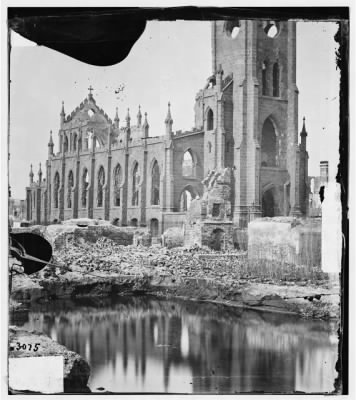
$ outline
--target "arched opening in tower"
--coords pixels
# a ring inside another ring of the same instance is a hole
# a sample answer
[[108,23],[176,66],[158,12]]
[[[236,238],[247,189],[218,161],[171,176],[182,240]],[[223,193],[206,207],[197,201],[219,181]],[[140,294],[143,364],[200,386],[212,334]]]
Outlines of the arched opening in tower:
[[193,197],[192,193],[187,189],[185,189],[182,193],[180,197],[180,211],[188,211],[190,207],[191,202]]
[[187,176],[189,177],[194,176],[194,165],[193,158],[192,154],[190,150],[186,150],[183,156],[182,169],[182,174],[183,176]]
[[262,199],[262,217],[274,217],[275,215],[275,200],[273,192],[273,189],[269,189],[263,194]]
[[234,39],[238,36],[239,33],[241,28],[241,24],[239,20],[236,20],[232,21],[228,21],[226,22],[224,27],[226,34],[229,38]]
[[280,95],[279,81],[280,79],[279,65],[277,61],[273,66],[273,97],[279,97]]
[[274,21],[269,21],[266,25],[264,29],[264,30],[266,34],[269,38],[275,38],[278,34],[280,30],[280,26],[278,22]]
[[267,63],[266,61],[262,63],[262,95],[268,95],[267,88]]
[[273,124],[268,118],[263,125],[261,143],[261,166],[276,166],[277,156],[277,140],[275,130]]
[[207,114],[207,130],[213,130],[214,128],[214,115],[212,110],[210,108]]

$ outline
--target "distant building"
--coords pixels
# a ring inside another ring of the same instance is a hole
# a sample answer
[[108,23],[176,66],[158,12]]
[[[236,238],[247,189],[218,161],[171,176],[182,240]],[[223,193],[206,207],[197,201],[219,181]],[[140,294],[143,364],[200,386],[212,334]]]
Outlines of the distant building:
[[9,212],[9,217],[12,221],[21,222],[22,220],[26,220],[27,216],[26,209],[26,201],[22,199],[18,199],[10,198],[9,201],[9,207],[8,214]]
[[309,195],[309,211],[308,215],[311,217],[321,217],[321,199],[324,195],[324,191],[328,184],[329,178],[328,165],[328,161],[320,161],[320,176],[309,176],[309,186],[310,190]]
[[134,126],[128,109],[124,123],[121,127],[117,109],[113,122],[96,103],[91,88],[88,97],[67,116],[62,105],[58,135],[59,143],[58,152],[54,153],[52,133],[48,144],[48,157],[44,180],[40,169],[38,182],[34,183],[32,168],[30,174],[30,184],[27,188],[27,218],[39,224],[81,217],[98,218],[114,221],[116,225],[148,226],[156,236],[169,227],[182,225],[192,199],[201,198],[206,191],[210,190],[207,200],[202,206],[202,218],[243,228],[253,219],[263,216],[291,215],[300,216],[307,214],[308,200],[308,154],[306,148],[307,133],[304,124],[298,140],[298,90],[296,84],[296,23],[292,21],[212,21],[212,76],[208,78],[206,86],[198,92],[195,101],[195,127],[189,132],[172,132],[173,121],[169,104],[163,131],[150,136],[147,115],[143,117],[139,108]]

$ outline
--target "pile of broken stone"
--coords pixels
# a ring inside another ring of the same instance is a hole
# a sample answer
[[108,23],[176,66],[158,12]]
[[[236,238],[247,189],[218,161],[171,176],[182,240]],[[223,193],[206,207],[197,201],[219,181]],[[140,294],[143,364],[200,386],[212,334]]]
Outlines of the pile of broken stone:
[[95,243],[80,243],[72,242],[64,248],[56,251],[54,255],[54,263],[58,265],[56,269],[47,267],[40,273],[42,278],[66,275],[73,273],[85,276],[121,275],[138,276],[172,276],[185,278],[187,277],[212,279],[224,282],[228,280],[236,281],[242,266],[246,261],[246,253],[239,251],[234,251],[227,254],[215,252],[209,248],[193,247],[182,247],[170,249],[154,245],[149,248],[142,246],[122,246],[107,238],[101,238]]

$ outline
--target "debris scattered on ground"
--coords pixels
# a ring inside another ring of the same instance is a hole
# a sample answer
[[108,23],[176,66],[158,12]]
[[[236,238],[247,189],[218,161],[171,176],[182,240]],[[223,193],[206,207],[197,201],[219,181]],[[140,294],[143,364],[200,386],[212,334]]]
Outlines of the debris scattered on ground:
[[218,252],[206,247],[180,247],[169,249],[158,245],[149,247],[132,245],[122,246],[103,236],[95,243],[73,240],[68,242],[66,247],[56,250],[53,257],[53,263],[61,267],[48,266],[33,276],[34,281],[40,284],[46,293],[55,297],[72,296],[103,296],[126,291],[143,292],[152,290],[163,295],[169,295],[228,303],[236,301],[246,306],[267,306],[274,309],[284,309],[314,317],[326,318],[338,316],[339,302],[339,282],[334,282],[321,273],[314,273],[307,277],[291,267],[285,266],[276,275],[273,271],[273,265],[258,269],[256,265],[249,266],[246,252],[235,250],[228,253]]
[[234,251],[227,254],[218,253],[208,248],[192,247],[182,247],[170,249],[154,245],[149,248],[142,246],[121,246],[106,238],[101,238],[95,243],[71,243],[67,247],[57,251],[54,256],[54,262],[64,268],[47,267],[42,273],[44,278],[56,275],[64,275],[69,271],[85,274],[104,274],[150,276],[158,275],[184,278],[187,277],[213,279],[221,283],[234,282],[241,278],[243,267],[246,261],[246,253],[239,251]]
[[215,251],[207,247],[194,246],[190,247],[178,247],[170,249],[159,246],[148,247],[131,245],[127,246],[119,245],[107,238],[101,237],[96,243],[80,242],[68,242],[67,246],[55,252],[53,261],[63,268],[46,267],[40,274],[41,278],[53,277],[63,275],[71,271],[80,274],[106,275],[110,274],[121,275],[156,276],[169,276],[173,278],[198,278],[211,279],[217,283],[234,285],[243,282],[256,282],[270,284],[276,283],[287,286],[297,284],[301,286],[310,286],[315,284],[319,287],[328,282],[327,278],[324,274],[316,272],[311,280],[303,277],[296,268],[286,266],[284,271],[275,274],[271,266],[267,269],[262,266],[258,269],[257,265],[249,266],[246,252],[235,250],[226,253]]

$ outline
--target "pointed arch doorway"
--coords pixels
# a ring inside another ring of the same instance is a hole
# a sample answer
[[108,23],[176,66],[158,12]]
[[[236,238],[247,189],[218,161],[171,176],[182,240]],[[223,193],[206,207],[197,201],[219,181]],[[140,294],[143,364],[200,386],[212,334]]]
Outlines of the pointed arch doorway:
[[274,192],[273,188],[271,188],[263,193],[262,198],[262,217],[272,217],[276,216],[276,201]]

